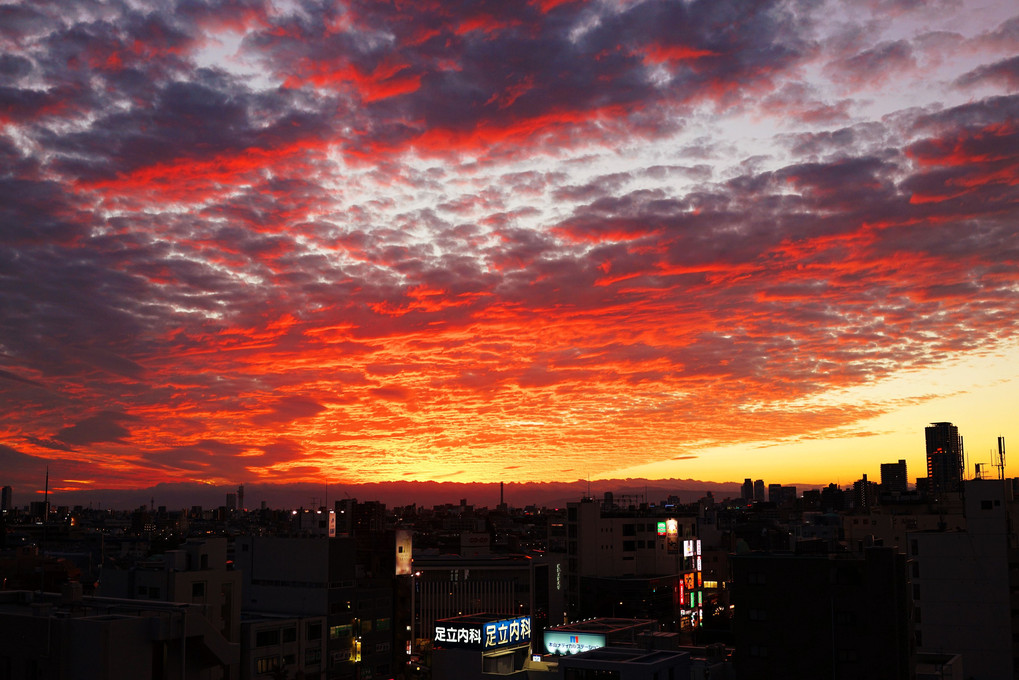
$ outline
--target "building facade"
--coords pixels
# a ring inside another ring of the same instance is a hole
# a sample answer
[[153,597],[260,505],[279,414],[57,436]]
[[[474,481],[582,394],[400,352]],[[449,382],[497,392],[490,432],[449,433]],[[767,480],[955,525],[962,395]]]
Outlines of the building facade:
[[956,426],[949,422],[937,422],[925,427],[926,452],[928,480],[928,490],[935,500],[940,500],[945,494],[960,491],[964,470],[964,457],[963,440]]

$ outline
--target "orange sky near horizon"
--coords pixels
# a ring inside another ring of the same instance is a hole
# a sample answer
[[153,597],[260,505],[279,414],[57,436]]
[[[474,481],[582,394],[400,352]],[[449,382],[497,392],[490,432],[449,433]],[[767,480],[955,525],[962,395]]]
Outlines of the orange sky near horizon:
[[47,464],[55,491],[145,487],[161,483],[364,482],[405,479],[492,482],[642,477],[822,484],[879,478],[879,463],[907,459],[911,481],[924,473],[923,426],[944,419],[960,426],[970,462],[990,463],[998,435],[1019,446],[1015,406],[1019,392],[1019,56],[1019,13],[1007,2],[937,6],[894,0],[862,4],[770,2],[516,2],[308,3],[214,0],[204,4],[140,2],[130,10],[85,2],[68,14],[57,1],[0,5],[0,298],[0,482],[35,489]]

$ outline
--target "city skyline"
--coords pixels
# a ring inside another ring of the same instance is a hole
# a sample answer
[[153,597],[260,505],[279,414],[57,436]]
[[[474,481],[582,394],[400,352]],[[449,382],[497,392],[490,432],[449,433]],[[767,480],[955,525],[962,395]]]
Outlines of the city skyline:
[[830,2],[521,2],[415,3],[184,0],[133,4],[13,2],[0,5],[0,457],[5,485],[36,489],[48,464],[54,494],[172,484],[358,483],[404,480],[476,482],[631,478],[843,484],[905,458],[912,483],[925,467],[924,427],[950,421],[965,438],[968,460],[992,464],[997,437],[1019,442],[1014,406],[1019,392],[1019,187],[1019,15],[1011,3]]

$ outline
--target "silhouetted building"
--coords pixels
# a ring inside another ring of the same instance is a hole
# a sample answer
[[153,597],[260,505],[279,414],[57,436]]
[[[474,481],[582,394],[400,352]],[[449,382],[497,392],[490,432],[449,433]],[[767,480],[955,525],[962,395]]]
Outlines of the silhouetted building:
[[524,668],[528,663],[532,628],[530,617],[525,615],[510,617],[482,613],[448,618],[436,621],[429,634],[433,647],[432,661],[433,678],[447,680],[479,680],[495,676],[524,677]]
[[177,678],[206,680],[223,676],[224,669],[235,668],[239,661],[239,645],[230,643],[209,621],[201,605],[159,602],[126,603],[121,599],[82,596],[79,583],[68,583],[60,596],[26,591],[0,591],[0,678],[47,680],[154,680]]
[[895,493],[904,494],[907,490],[907,471],[906,462],[903,458],[896,463],[884,463],[880,464],[881,486],[882,493]]
[[563,677],[573,680],[603,680],[609,678],[621,680],[645,680],[649,678],[670,678],[674,680],[688,680],[691,676],[691,661],[689,653],[681,651],[660,650],[626,647],[604,647],[562,659],[559,664]]
[[917,531],[908,533],[909,555],[913,563],[913,599],[916,610],[915,625],[917,650],[932,654],[960,654],[965,677],[980,680],[1014,677],[1015,658],[1019,656],[1019,616],[1014,608],[1019,576],[1019,560],[1014,547],[1017,543],[1010,515],[1015,512],[1013,485],[997,480],[966,480],[963,485],[966,530]]
[[768,484],[768,501],[778,506],[789,505],[795,502],[796,498],[796,486],[784,486],[780,484]]
[[334,506],[336,517],[336,529],[338,534],[356,534],[362,532],[380,532],[385,529],[386,505],[378,501],[359,502],[352,498],[348,498],[335,501]]
[[827,511],[840,511],[845,509],[845,493],[836,485],[831,482],[828,486],[821,490],[820,497],[821,509]]
[[759,502],[765,502],[765,484],[763,480],[758,479],[754,481],[753,488],[753,497],[754,501]]
[[[137,562],[132,568],[120,569],[107,564],[103,567],[97,592],[104,597],[202,605],[199,611],[207,618],[209,625],[238,651],[240,640],[241,575],[227,563],[227,539],[219,537],[189,539],[181,548]],[[236,677],[237,668],[224,668],[223,678]]]
[[241,625],[241,657],[240,680],[278,677],[310,679],[320,677],[328,658],[326,649],[327,631],[325,616],[309,617],[297,617],[262,615],[245,617]]
[[567,620],[573,620],[602,616],[625,616],[659,620],[662,625],[672,630],[701,624],[703,608],[702,545],[697,538],[698,517],[694,514],[677,513],[673,508],[645,506],[607,511],[600,504],[585,500],[567,505],[568,548],[567,553],[566,590]]
[[9,512],[13,510],[13,492],[11,486],[3,486],[0,492],[0,511]]
[[878,485],[873,482],[868,480],[867,475],[863,474],[862,479],[855,481],[853,487],[853,496],[854,508],[857,510],[867,510],[877,505],[878,497]]
[[320,666],[324,679],[391,678],[396,672],[394,639],[399,540],[392,531],[360,542],[350,537],[298,537],[292,538],[245,536],[236,540],[235,563],[243,575],[244,614],[280,614],[296,618],[325,617],[326,627],[325,655]]
[[949,422],[937,422],[925,427],[927,469],[931,493],[935,499],[940,500],[945,493],[960,491],[964,468],[963,440],[956,427]]
[[733,623],[736,651],[736,671],[739,678],[809,678],[911,680],[915,662],[906,556],[891,548],[874,547],[866,549],[862,557],[849,555],[801,555],[770,553],[736,554],[732,560],[734,577],[732,598],[736,608]]
[[741,487],[741,492],[742,498],[748,502],[752,501],[754,497],[753,492],[753,481],[749,478],[745,478],[745,480]]

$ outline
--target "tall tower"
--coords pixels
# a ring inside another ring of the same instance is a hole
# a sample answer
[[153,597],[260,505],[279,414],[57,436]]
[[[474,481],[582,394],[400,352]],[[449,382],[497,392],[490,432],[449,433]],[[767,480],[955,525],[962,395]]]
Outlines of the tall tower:
[[949,422],[937,422],[925,427],[927,465],[930,493],[936,499],[940,498],[946,493],[960,490],[963,477],[964,456],[963,451],[963,440],[958,432],[958,428]]

